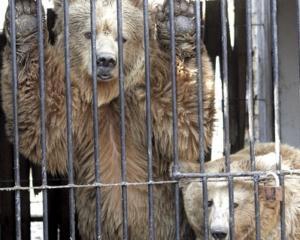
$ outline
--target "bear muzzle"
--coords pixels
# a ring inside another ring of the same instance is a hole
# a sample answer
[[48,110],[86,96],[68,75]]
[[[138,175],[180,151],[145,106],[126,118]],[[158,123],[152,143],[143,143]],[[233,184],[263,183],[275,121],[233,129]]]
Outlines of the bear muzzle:
[[103,52],[98,54],[97,55],[97,76],[100,81],[108,81],[112,79],[113,78],[113,74],[112,73],[115,68],[117,64],[117,62],[115,57],[113,54],[105,52]]

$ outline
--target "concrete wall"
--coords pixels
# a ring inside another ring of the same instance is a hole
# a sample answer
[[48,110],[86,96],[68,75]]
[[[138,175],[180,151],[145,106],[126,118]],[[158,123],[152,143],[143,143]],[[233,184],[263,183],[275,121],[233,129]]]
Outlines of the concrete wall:
[[279,40],[280,86],[281,127],[281,132],[282,142],[298,147],[300,147],[300,105],[299,86],[300,81],[299,76],[299,65],[298,56],[299,52],[297,26],[297,11],[296,0],[279,0],[278,9],[279,7]]

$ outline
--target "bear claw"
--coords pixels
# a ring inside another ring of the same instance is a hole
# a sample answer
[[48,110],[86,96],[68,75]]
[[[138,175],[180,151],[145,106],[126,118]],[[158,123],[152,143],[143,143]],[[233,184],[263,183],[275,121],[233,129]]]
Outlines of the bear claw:
[[[21,41],[24,40],[31,35],[37,32],[37,6],[35,1],[29,0],[25,0],[19,1],[17,0],[15,6],[15,14],[16,18],[15,22],[16,28],[16,36],[17,40]],[[11,33],[10,24],[11,19],[10,14],[10,8],[9,6],[6,12],[4,30],[7,40],[10,41],[10,31]],[[43,13],[43,17],[44,15],[44,11]]]
[[[195,19],[194,2],[187,0],[175,0],[174,5],[174,16],[175,30],[176,48],[177,56],[184,58],[190,58],[194,56],[195,36],[195,30],[196,32],[195,23]],[[169,50],[170,46],[170,30],[169,11],[169,7],[168,0],[165,0],[164,4],[159,9],[158,7],[156,15],[157,29],[157,37],[161,48],[165,50]]]

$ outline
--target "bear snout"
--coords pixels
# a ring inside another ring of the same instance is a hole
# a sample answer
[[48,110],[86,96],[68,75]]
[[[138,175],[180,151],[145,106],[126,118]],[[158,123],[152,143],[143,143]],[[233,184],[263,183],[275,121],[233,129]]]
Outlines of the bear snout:
[[113,54],[106,52],[102,52],[98,54],[97,55],[97,75],[100,80],[104,80],[105,81],[110,80],[112,77],[112,72],[115,68],[117,64],[116,58]]
[[226,238],[228,234],[228,229],[226,227],[220,226],[214,226],[216,227],[211,227],[211,234],[214,239],[219,240],[226,239]]

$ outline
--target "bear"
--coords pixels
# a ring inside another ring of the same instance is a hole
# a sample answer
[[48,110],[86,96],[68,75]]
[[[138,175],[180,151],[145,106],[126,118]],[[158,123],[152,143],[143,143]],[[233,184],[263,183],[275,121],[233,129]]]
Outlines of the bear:
[[[234,209],[235,225],[234,231],[236,239],[242,239],[249,240],[256,239],[255,219],[254,190],[253,179],[239,177],[234,179],[233,185],[234,193],[234,201],[233,205]],[[215,177],[208,182],[208,221],[209,239],[229,239],[229,196],[227,179],[223,178],[224,181],[218,181]],[[264,189],[265,185],[270,186],[277,186],[279,179],[275,173],[272,178],[262,176],[259,183],[260,227],[261,225],[261,239],[267,240],[280,239],[280,199],[265,200]],[[187,218],[197,237],[197,240],[203,239],[204,233],[202,183],[194,179],[182,179],[179,184],[183,194],[184,206]],[[284,195],[285,197],[286,239],[300,239],[300,177],[294,175],[285,177],[285,190]],[[268,173],[277,171],[276,164],[275,147],[274,143],[258,143],[255,147],[256,170]],[[282,169],[287,171],[300,169],[300,150],[290,146],[281,144]],[[230,156],[232,172],[251,171],[250,151],[248,147]],[[215,173],[224,172],[225,167],[224,162],[224,157],[215,161],[209,162],[205,165],[207,173]],[[182,162],[180,168],[184,172],[199,172],[199,164],[188,163]]]
[[[101,181],[105,186],[101,187],[101,234],[101,239],[122,239],[122,230],[121,155],[118,59],[116,8],[116,0],[96,1],[96,22],[97,92],[99,157],[100,165],[99,169]],[[122,38],[124,47],[124,70],[126,174],[126,182],[140,184],[127,186],[128,228],[128,239],[148,239],[148,191],[147,184],[148,178],[146,110],[146,97],[143,14],[142,1],[132,0],[122,0],[123,28]],[[76,185],[95,184],[93,114],[93,104],[90,10],[90,0],[69,0],[69,26],[70,74],[72,98],[72,129],[74,176]],[[37,37],[37,25],[36,2],[31,0],[16,0],[16,43],[17,48],[19,148],[20,152],[32,162],[40,164],[42,155],[41,144],[39,77],[39,53]],[[67,174],[68,163],[67,146],[67,124],[64,47],[64,14],[62,1],[54,0],[57,19],[54,29],[56,40],[53,45],[48,42],[48,32],[44,26],[45,100],[46,151],[47,171],[53,174]],[[173,158],[172,110],[171,55],[160,43],[156,29],[156,17],[150,18],[150,63],[152,134],[153,181],[162,181],[169,180],[168,167]],[[197,71],[194,58],[190,59],[177,55],[178,68],[176,73],[178,118],[178,156],[181,161],[197,162],[199,155]],[[155,239],[175,239],[175,223],[174,186],[170,184],[153,184],[153,190]],[[9,11],[7,11],[4,30],[8,43],[4,48],[1,86],[2,106],[6,116],[6,133],[12,143],[14,139],[13,128],[13,101],[11,41]],[[78,228],[82,239],[96,239],[96,190],[92,187],[75,188],[76,211],[78,216]],[[210,147],[214,118],[214,76],[212,66],[207,53],[203,49],[202,60],[204,126],[205,145],[201,147],[206,150]],[[168,14],[165,8],[162,13]],[[178,48],[181,42],[176,42]]]

